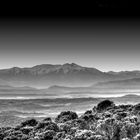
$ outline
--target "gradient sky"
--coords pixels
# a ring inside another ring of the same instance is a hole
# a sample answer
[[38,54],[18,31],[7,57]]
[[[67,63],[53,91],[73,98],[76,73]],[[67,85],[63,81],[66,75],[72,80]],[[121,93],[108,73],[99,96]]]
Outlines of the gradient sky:
[[40,64],[58,64],[71,63],[73,62],[83,66],[94,67],[102,71],[107,71],[136,70],[140,70],[140,20],[134,19],[124,19],[118,18],[114,19],[84,18],[69,18],[65,19],[55,18],[23,18],[17,19],[11,18],[7,19],[1,18],[0,21],[0,69],[14,67],[12,66],[24,67],[28,67]]

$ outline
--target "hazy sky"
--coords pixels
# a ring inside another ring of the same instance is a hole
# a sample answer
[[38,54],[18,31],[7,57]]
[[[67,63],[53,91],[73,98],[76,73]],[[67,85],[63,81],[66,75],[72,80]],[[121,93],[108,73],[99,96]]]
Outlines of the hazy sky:
[[14,19],[0,19],[0,69],[7,68],[15,66],[22,67],[28,67],[40,64],[58,64],[71,63],[73,62],[85,66],[94,67],[103,71],[107,71],[114,70],[112,71],[131,70],[140,70],[140,21],[135,19],[100,19],[82,18],[78,19],[74,18],[61,19],[57,18],[53,19],[50,18],[46,19],[41,18],[27,19]]

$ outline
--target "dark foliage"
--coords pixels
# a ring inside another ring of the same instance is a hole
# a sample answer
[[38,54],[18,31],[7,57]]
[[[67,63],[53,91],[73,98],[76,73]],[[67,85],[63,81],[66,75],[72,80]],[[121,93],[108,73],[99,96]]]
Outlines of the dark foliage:
[[113,107],[114,105],[113,101],[107,100],[105,100],[101,102],[97,105],[97,111],[101,111],[105,110],[110,107]]
[[55,134],[55,131],[51,130],[48,130],[44,132],[43,135],[43,136],[41,140],[52,140]]
[[59,123],[57,122],[61,123],[71,120],[77,119],[78,117],[78,116],[75,112],[69,111],[66,111],[62,112],[56,117],[55,122],[56,122]]
[[31,132],[33,129],[33,127],[24,127],[19,130],[21,130],[23,134],[27,134],[28,136],[29,132]]
[[133,111],[133,112],[137,114],[139,111],[140,113],[140,104],[138,104],[134,106]]
[[30,119],[23,122],[21,124],[22,127],[27,126],[35,126],[39,123],[35,120],[37,119],[32,118],[34,119]]
[[43,120],[44,121],[51,121],[53,120],[49,117],[48,117]]
[[123,105],[115,106],[113,102],[108,100],[106,100],[101,102],[92,110],[88,110],[82,115],[78,117],[78,116],[75,112],[69,111],[62,112],[56,117],[55,122],[50,119],[52,118],[46,118],[43,120],[38,122],[34,119],[27,120],[23,122],[19,125],[14,128],[9,127],[5,128],[0,128],[0,140],[140,140],[140,108],[140,104],[134,105]]
[[59,129],[56,123],[48,121],[49,122],[40,121],[42,122],[39,122],[37,126],[36,125],[35,129],[39,129],[50,130],[58,131]]

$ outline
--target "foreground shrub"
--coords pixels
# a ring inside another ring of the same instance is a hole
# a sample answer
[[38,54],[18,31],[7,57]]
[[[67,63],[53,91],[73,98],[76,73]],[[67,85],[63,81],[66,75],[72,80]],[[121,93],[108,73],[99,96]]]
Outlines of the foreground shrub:
[[88,110],[83,114],[92,114],[92,110]]
[[14,136],[8,136],[3,139],[4,140],[20,140],[18,137]]
[[52,130],[48,130],[44,132],[43,135],[42,139],[40,140],[52,140],[56,133],[54,133],[56,132]]
[[21,138],[21,140],[29,140],[29,136],[28,135],[24,135],[24,133]]
[[79,129],[88,129],[88,124],[84,119],[80,118],[78,118],[75,122],[75,126]]
[[60,123],[67,122],[65,121],[73,120],[78,118],[78,116],[75,112],[69,111],[66,111],[62,112],[56,117],[55,122]]
[[105,100],[101,102],[97,105],[97,111],[101,111],[105,110],[110,107],[114,107],[116,105],[113,103],[114,102],[109,100]]
[[59,132],[54,136],[54,140],[58,140],[65,139],[65,134],[67,134],[63,131],[64,132]]
[[134,114],[138,114],[138,113],[140,110],[140,104],[138,104],[134,106],[133,111]]
[[124,124],[121,130],[121,137],[123,138],[127,138],[125,137],[132,139],[133,139],[134,135],[135,137],[138,131],[137,127],[134,123],[126,122],[125,126]]
[[82,117],[79,117],[85,121],[90,121],[88,122],[95,121],[96,120],[95,116],[91,114],[85,114],[81,116]]
[[23,122],[21,124],[22,127],[27,126],[35,126],[39,123],[35,120],[37,119],[32,118],[34,119],[30,119]]
[[43,122],[39,122],[37,126],[36,125],[35,129],[40,129],[51,130],[58,131],[59,129],[59,128],[56,123],[52,122],[47,122],[41,121]]
[[75,135],[75,140],[86,140],[94,135],[94,134],[95,133],[90,130],[78,130]]
[[26,126],[26,127],[21,128],[20,131],[22,131],[23,134],[29,134],[29,131],[30,133],[33,129],[33,127]]
[[61,112],[56,118],[54,123],[51,119],[52,118],[46,118],[41,121],[38,122],[34,119],[30,119],[23,122],[19,125],[14,128],[8,127],[3,128],[5,127],[0,128],[0,140],[140,140],[140,118],[139,104],[135,105],[123,105],[115,106],[113,102],[108,100],[106,100],[101,102],[96,106],[98,107],[94,107],[94,110],[89,110],[79,117],[78,116],[75,112],[69,111]]
[[47,121],[51,121],[53,120],[49,117],[46,118],[42,120],[45,122]]
[[134,140],[140,140],[140,134],[137,134],[134,138]]

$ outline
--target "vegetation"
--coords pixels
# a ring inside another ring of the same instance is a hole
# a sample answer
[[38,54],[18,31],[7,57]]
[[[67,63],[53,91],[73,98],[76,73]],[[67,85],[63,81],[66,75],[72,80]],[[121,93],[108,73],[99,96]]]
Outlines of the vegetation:
[[15,127],[5,127],[0,128],[0,140],[140,140],[140,104],[134,105],[120,105],[116,106],[112,101],[108,100],[105,100],[101,102],[91,110],[86,111],[85,113],[80,116],[79,116],[74,112],[70,111],[66,111],[62,112],[56,117],[54,121],[50,118],[45,118],[44,120],[38,121],[33,118],[25,121]]

